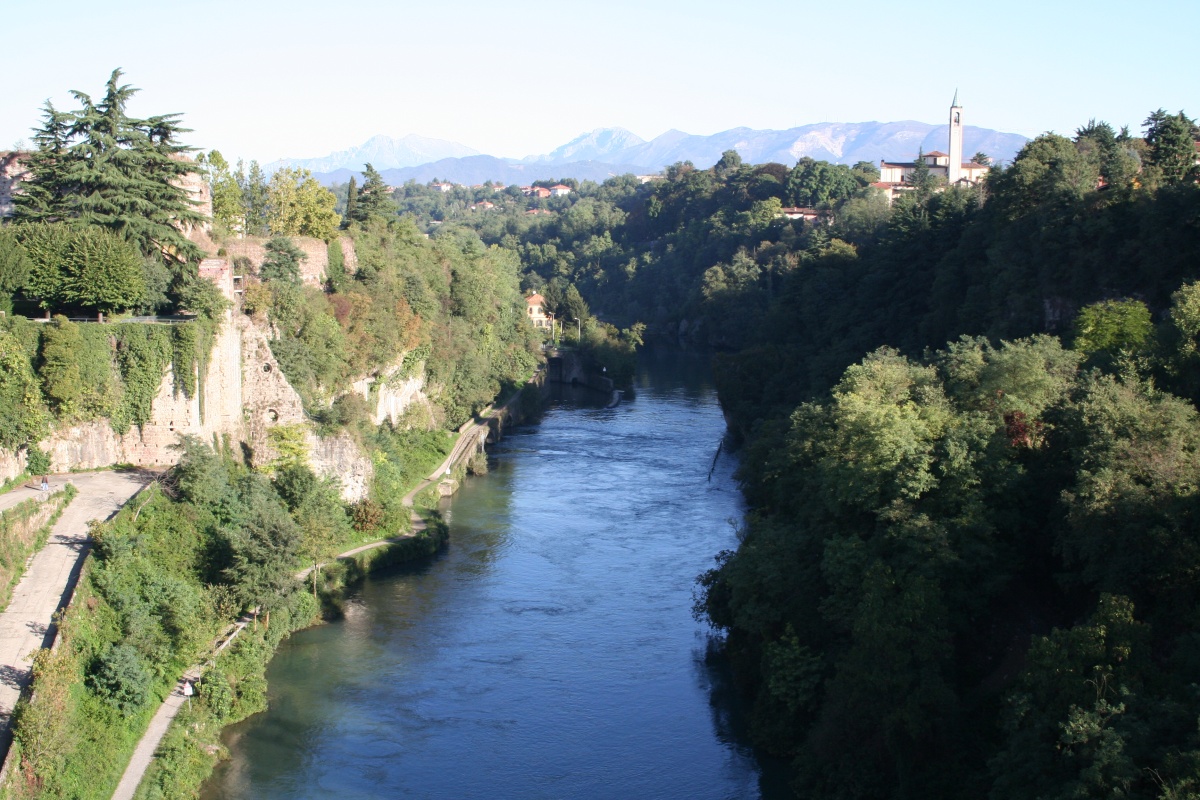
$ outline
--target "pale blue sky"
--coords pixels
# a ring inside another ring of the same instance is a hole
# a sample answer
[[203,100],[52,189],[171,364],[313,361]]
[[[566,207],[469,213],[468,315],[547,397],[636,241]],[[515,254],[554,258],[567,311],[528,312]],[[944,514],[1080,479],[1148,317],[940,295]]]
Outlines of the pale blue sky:
[[0,150],[28,137],[46,98],[70,108],[70,88],[98,95],[114,66],[141,90],[130,111],[138,115],[182,111],[192,145],[258,161],[316,156],[357,145],[376,133],[448,138],[497,156],[541,154],[595,127],[620,126],[648,139],[673,128],[704,135],[739,126],[780,129],[821,121],[916,120],[941,123],[957,87],[968,123],[1031,136],[1048,129],[1068,133],[1092,116],[1136,128],[1157,107],[1200,115],[1200,67],[1193,41],[1200,24],[1200,2],[1193,0],[1042,2],[900,4],[883,0],[714,2],[709,0],[520,1],[446,0],[436,3],[371,0],[212,0],[57,1],[1,0],[9,80],[0,96]]

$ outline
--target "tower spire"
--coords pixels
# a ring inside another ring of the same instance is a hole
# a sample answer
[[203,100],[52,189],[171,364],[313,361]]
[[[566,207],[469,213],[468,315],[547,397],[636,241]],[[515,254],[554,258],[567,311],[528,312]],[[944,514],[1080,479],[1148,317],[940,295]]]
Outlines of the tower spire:
[[963,136],[962,109],[958,104],[957,87],[950,111],[949,138],[949,159],[947,173],[948,182],[952,185],[956,184],[963,176],[962,170],[963,162]]

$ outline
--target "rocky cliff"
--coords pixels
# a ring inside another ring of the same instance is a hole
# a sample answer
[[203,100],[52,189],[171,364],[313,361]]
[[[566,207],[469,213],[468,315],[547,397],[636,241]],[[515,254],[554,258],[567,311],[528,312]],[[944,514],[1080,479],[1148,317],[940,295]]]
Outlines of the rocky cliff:
[[[318,475],[339,478],[344,499],[351,503],[366,496],[374,473],[371,460],[348,434],[320,437],[306,416],[299,395],[288,382],[271,350],[267,331],[242,314],[228,312],[215,337],[213,352],[193,398],[176,391],[174,377],[168,367],[153,404],[150,421],[123,434],[116,433],[105,418],[58,429],[38,444],[50,456],[52,472],[95,469],[123,463],[145,466],[167,466],[177,462],[181,454],[178,445],[183,436],[192,436],[218,447],[232,447],[257,467],[270,462],[276,455],[270,443],[270,429],[280,426],[303,426],[311,465]],[[398,421],[411,406],[428,407],[421,377],[398,378],[399,365],[380,375],[363,378],[352,386],[372,403],[374,422]],[[17,476],[25,469],[25,453],[0,452],[0,481]]]

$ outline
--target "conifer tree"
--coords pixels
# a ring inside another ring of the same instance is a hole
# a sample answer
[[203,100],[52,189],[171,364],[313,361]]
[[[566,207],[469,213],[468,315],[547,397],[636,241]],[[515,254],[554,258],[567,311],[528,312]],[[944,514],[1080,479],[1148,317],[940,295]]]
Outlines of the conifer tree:
[[81,107],[75,112],[60,112],[47,102],[43,125],[33,136],[37,147],[29,162],[32,179],[25,192],[15,198],[18,220],[34,222],[62,221],[74,224],[103,226],[135,244],[144,255],[180,262],[202,258],[201,250],[184,236],[177,225],[201,223],[204,219],[179,183],[194,167],[185,155],[193,149],[178,142],[179,135],[188,131],[180,126],[178,113],[139,119],[126,114],[126,105],[138,89],[118,83],[122,74],[119,68],[111,74],[103,97],[98,103],[82,91],[71,92]]
[[239,160],[237,173],[238,183],[242,193],[244,218],[243,230],[246,236],[266,236],[268,229],[267,223],[268,215],[268,188],[265,176],[257,161],[252,160],[247,174],[243,172],[242,164]]
[[344,219],[341,227],[347,227],[350,223],[356,219],[357,199],[358,193],[356,180],[354,176],[351,176],[347,191],[347,196]]
[[1195,146],[1196,132],[1194,123],[1181,111],[1174,116],[1160,109],[1151,114],[1144,123],[1147,128],[1145,140],[1149,148],[1152,163],[1161,170],[1164,180],[1169,183],[1178,183],[1195,178],[1197,171],[1195,164],[1196,154]]
[[398,209],[389,195],[386,184],[380,174],[371,164],[364,164],[364,184],[356,203],[354,221],[365,223],[373,217],[378,217],[386,220],[394,217]]

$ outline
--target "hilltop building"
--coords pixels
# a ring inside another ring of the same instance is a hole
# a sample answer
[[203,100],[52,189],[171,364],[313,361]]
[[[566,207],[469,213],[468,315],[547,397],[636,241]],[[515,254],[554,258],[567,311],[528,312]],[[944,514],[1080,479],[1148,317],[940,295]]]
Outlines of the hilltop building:
[[[988,166],[971,161],[963,162],[963,127],[962,108],[959,104],[956,91],[950,110],[948,130],[948,153],[935,150],[921,155],[931,174],[943,177],[949,186],[971,186],[980,182],[989,170]],[[893,201],[901,192],[911,190],[910,177],[916,168],[918,162],[892,162],[880,160],[880,180],[873,185],[888,192],[889,201]]]
[[0,218],[11,217],[15,210],[13,195],[18,192],[21,183],[31,178],[25,164],[25,160],[30,153],[17,151],[0,152]]

